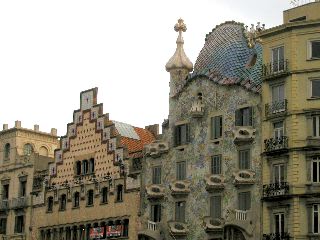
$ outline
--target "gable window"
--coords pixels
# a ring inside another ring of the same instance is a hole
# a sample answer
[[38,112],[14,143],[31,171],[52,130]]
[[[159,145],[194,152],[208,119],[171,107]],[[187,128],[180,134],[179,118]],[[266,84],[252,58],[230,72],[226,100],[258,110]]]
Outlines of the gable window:
[[4,160],[8,160],[10,156],[10,144],[8,143],[6,143],[4,149]]
[[0,218],[0,234],[6,234],[7,222],[7,218]]
[[251,193],[249,192],[242,192],[238,194],[238,200],[239,206],[239,210],[246,211],[246,210],[250,210],[251,206]]
[[222,116],[216,116],[211,118],[211,139],[217,139],[222,137]]
[[16,216],[15,219],[15,233],[24,233],[24,215],[19,215],[21,216]]
[[184,180],[186,177],[186,162],[184,161],[180,161],[182,162],[177,162],[176,167],[176,176],[177,180]]
[[176,202],[175,205],[175,220],[178,222],[185,222],[185,206],[186,202],[182,201],[178,202]]
[[221,174],[221,155],[214,155],[213,157],[212,155],[211,164],[211,174]]
[[60,211],[65,211],[66,209],[66,194],[62,194],[60,197]]
[[251,107],[244,107],[246,108],[237,109],[235,113],[235,125],[238,126],[252,126],[253,122],[253,108]]
[[31,155],[33,152],[33,148],[31,144],[29,143],[28,143],[24,145],[24,155]]
[[320,204],[315,204],[313,205],[312,214],[312,229],[313,233],[318,234],[320,233],[320,213],[319,215],[320,208]]
[[93,204],[94,195],[94,191],[92,189],[88,191],[87,196],[87,206],[92,206]]
[[155,205],[151,205],[151,214],[150,212],[151,216],[150,217],[151,221],[156,222],[160,222],[161,220],[161,205],[159,204],[153,204]]
[[313,157],[312,162],[311,170],[312,172],[312,182],[316,183],[320,183],[320,158],[318,155],[317,157]]
[[311,96],[312,98],[316,98],[320,97],[320,79],[314,79],[316,80],[311,80]]
[[316,115],[318,116],[314,116],[312,117],[312,121],[313,127],[312,125],[313,135],[315,137],[320,137],[320,115]]
[[53,197],[51,196],[52,197],[48,197],[47,202],[47,212],[52,212],[53,210]]
[[189,125],[187,124],[182,124],[175,127],[175,142],[176,146],[178,146],[186,144],[189,142]]
[[310,41],[310,58],[313,59],[320,59],[320,40],[313,40],[315,41]]
[[123,201],[123,185],[117,185],[117,202],[119,202]]
[[274,230],[276,234],[280,234],[280,235],[284,233],[285,231],[285,230],[284,223],[285,225],[284,213],[278,213],[274,214],[275,225],[274,226]]
[[79,207],[80,201],[80,193],[79,192],[75,192],[74,194],[73,205],[74,208]]
[[153,167],[152,183],[155,184],[161,184],[161,167],[159,166],[155,167]]
[[239,169],[243,170],[250,169],[250,150],[248,149],[244,150],[240,150],[238,154],[239,154]]
[[108,188],[107,187],[103,187],[101,191],[102,196],[101,197],[101,203],[107,203],[108,201]]
[[282,45],[281,47],[277,47],[272,49],[272,72],[278,72],[283,71],[285,66],[284,65],[284,48]]
[[221,204],[221,196],[212,196],[210,199],[210,216],[212,219],[221,218],[222,205]]

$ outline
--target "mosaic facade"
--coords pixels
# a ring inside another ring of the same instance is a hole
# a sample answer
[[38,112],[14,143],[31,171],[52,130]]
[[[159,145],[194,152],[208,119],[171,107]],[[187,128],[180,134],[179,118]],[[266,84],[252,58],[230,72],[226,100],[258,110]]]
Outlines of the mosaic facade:
[[[192,74],[188,74],[190,67],[182,65],[184,56],[177,56],[181,51],[182,45],[177,40],[177,50],[173,58],[181,64],[167,64],[166,68],[170,73],[171,77],[170,82],[171,91],[169,117],[163,124],[163,135],[155,142],[147,146],[142,175],[142,226],[139,239],[258,239],[260,235],[260,210],[261,188],[261,131],[260,124],[261,118],[260,97],[259,93],[261,82],[261,45],[256,45],[254,49],[249,49],[243,33],[243,25],[233,22],[228,22],[219,26],[208,35],[204,46],[201,51]],[[236,112],[242,112],[242,117],[236,116]],[[248,116],[243,112],[251,109]]]

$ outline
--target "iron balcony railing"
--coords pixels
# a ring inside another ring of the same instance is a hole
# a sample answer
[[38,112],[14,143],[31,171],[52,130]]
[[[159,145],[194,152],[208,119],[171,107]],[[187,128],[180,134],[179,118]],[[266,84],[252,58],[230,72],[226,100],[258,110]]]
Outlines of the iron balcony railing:
[[283,196],[288,194],[289,192],[289,186],[287,182],[277,182],[279,183],[275,183],[264,185],[263,186],[263,197],[268,197]]
[[283,150],[288,148],[288,137],[286,136],[283,136],[279,137],[267,139],[264,140],[265,148],[265,152],[270,152],[279,150]]
[[288,59],[279,59],[281,60],[271,62],[263,65],[263,76],[264,78],[268,78],[279,75],[287,74],[289,70],[288,65]]
[[287,99],[284,99],[280,101],[275,101],[269,104],[266,104],[265,107],[265,113],[266,117],[270,117],[274,115],[286,113],[287,109]]
[[262,240],[289,240],[290,238],[290,236],[288,232],[283,232],[281,233],[277,233],[263,234],[263,236]]

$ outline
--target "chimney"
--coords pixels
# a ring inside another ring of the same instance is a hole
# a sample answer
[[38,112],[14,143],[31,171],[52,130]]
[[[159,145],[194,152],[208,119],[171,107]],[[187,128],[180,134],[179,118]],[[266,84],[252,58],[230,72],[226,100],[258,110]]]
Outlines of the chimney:
[[3,124],[3,130],[8,130],[8,124]]
[[145,126],[145,129],[151,132],[154,136],[155,137],[157,137],[159,134],[159,124],[155,124],[151,125]]
[[39,131],[39,126],[40,125],[36,124],[34,126],[34,131]]
[[57,136],[57,129],[55,128],[51,128],[51,135]]
[[17,120],[16,122],[15,120],[15,128],[21,128],[21,121]]

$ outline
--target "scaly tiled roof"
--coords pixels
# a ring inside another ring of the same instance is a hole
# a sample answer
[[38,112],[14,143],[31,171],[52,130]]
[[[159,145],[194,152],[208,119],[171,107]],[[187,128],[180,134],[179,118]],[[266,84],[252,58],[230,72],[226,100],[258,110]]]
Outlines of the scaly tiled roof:
[[[227,85],[237,84],[255,92],[259,92],[261,87],[262,79],[262,49],[261,45],[257,43],[252,49],[248,47],[247,40],[244,35],[244,29],[243,24],[234,22],[226,22],[213,29],[206,37],[205,43],[200,53],[195,64],[194,71],[188,78],[188,80],[201,76],[206,76],[212,80],[220,84]],[[254,65],[250,65],[250,62],[256,54],[256,61]]]

